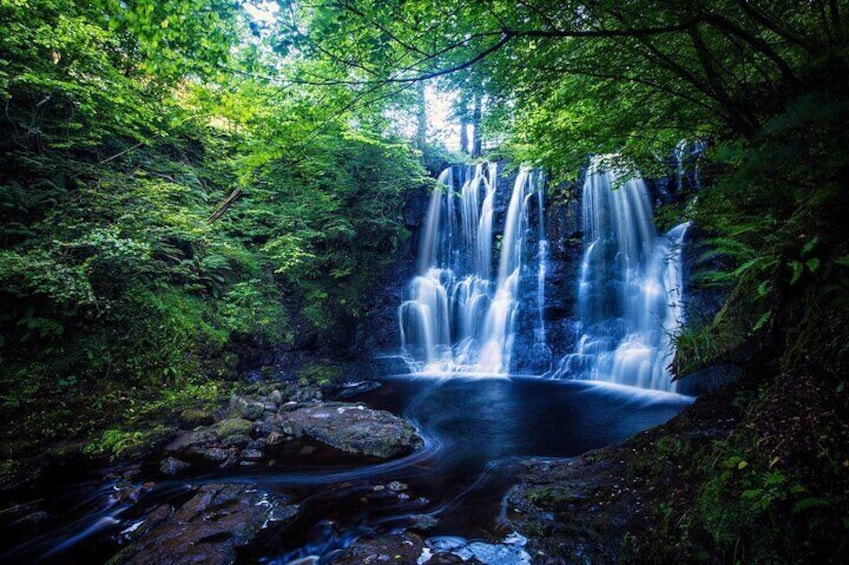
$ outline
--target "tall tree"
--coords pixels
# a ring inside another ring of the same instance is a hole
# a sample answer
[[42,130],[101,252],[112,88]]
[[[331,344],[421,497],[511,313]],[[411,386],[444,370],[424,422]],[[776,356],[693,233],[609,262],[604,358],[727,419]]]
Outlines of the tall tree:
[[416,86],[416,92],[417,96],[416,103],[416,128],[415,145],[420,151],[424,151],[427,143],[427,111],[425,81],[419,81]]
[[475,90],[474,94],[472,115],[471,122],[473,129],[473,135],[471,155],[474,159],[480,157],[482,153],[482,102],[483,98],[480,90]]

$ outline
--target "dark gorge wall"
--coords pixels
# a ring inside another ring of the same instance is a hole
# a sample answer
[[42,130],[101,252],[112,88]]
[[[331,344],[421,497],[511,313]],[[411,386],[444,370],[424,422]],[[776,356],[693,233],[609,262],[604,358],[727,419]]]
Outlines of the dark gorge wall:
[[[555,369],[564,355],[574,352],[578,335],[577,297],[583,248],[581,208],[582,177],[573,184],[547,186],[542,218],[536,205],[530,208],[528,236],[525,254],[537,254],[540,219],[544,222],[548,248],[542,315],[545,326],[545,346],[541,346],[538,339],[539,321],[537,271],[527,266],[522,270],[519,288],[519,303],[515,324],[516,331],[510,368],[512,373],[540,375]],[[351,366],[351,374],[363,377],[408,371],[400,356],[400,334],[398,320],[398,308],[407,296],[408,286],[416,270],[416,257],[427,211],[429,193],[420,191],[409,195],[404,211],[404,222],[411,235],[395,260],[375,283],[372,290],[369,314],[360,320],[344,357],[356,362]],[[685,295],[687,320],[702,323],[711,319],[721,306],[725,297],[721,291],[698,284],[700,267],[696,260],[703,250],[707,236],[694,225],[687,236],[685,251]],[[670,210],[661,212],[659,232],[671,227],[662,223],[677,222],[675,210],[681,210],[688,199],[699,190],[699,179],[691,173],[678,175],[673,168],[667,178],[646,181],[650,199],[656,210],[663,208]],[[498,179],[494,217],[493,265],[497,267],[500,241],[516,172],[504,174],[503,167]],[[681,388],[697,394],[702,388],[698,374]]]

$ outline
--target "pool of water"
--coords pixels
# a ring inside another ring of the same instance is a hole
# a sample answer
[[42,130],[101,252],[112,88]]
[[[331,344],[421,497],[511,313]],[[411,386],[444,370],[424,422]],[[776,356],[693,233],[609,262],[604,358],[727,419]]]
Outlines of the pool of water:
[[[693,400],[684,396],[588,382],[554,381],[530,377],[459,377],[443,378],[407,376],[383,378],[382,386],[349,399],[404,416],[418,428],[426,443],[424,448],[406,457],[386,463],[359,466],[348,459],[311,465],[290,465],[262,471],[233,471],[163,482],[135,500],[115,499],[115,482],[102,481],[103,469],[49,478],[40,490],[20,495],[18,503],[27,504],[27,496],[54,516],[45,532],[7,525],[1,529],[0,560],[5,562],[96,563],[105,561],[119,548],[115,538],[147,509],[167,501],[174,503],[192,495],[185,483],[197,484],[206,481],[247,482],[265,490],[288,494],[303,508],[296,522],[280,528],[270,524],[249,547],[239,551],[238,563],[285,563],[312,556],[315,562],[326,562],[356,539],[415,524],[427,525],[427,536],[461,536],[468,539],[495,539],[508,533],[499,521],[505,492],[516,480],[518,460],[529,457],[556,458],[576,456],[584,451],[619,442],[640,431],[669,420]],[[153,464],[134,479],[140,483],[157,477]],[[403,490],[390,496],[372,496],[377,491],[385,491],[389,485]]]

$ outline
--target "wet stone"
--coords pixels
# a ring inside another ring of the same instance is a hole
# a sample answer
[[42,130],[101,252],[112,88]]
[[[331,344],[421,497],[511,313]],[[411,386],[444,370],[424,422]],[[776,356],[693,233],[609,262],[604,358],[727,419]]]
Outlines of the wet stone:
[[186,432],[180,435],[163,449],[168,452],[175,452],[182,451],[217,440],[219,436],[215,430],[207,428],[191,432]]
[[303,436],[304,432],[303,427],[299,422],[293,421],[287,421],[282,424],[281,429],[286,435],[298,438]]
[[280,444],[284,439],[283,435],[276,431],[271,431],[265,439],[265,444],[272,446]]
[[221,437],[228,437],[240,435],[250,435],[255,423],[246,419],[240,418],[229,418],[220,421],[213,425],[211,429],[214,433]]
[[254,449],[247,449],[241,452],[241,458],[245,460],[256,461],[260,460],[264,458],[264,454],[262,451]]
[[162,473],[169,476],[173,476],[178,474],[182,471],[189,468],[191,464],[170,456],[160,462],[159,468]]
[[247,449],[259,450],[263,450],[269,445],[266,438],[260,438],[256,440],[253,440],[243,447]]
[[275,407],[280,405],[283,399],[281,391],[275,388],[268,396],[268,400],[274,404]]
[[145,522],[156,522],[150,527],[142,525],[140,534],[126,547],[108,562],[112,565],[124,564],[137,565],[157,565],[165,563],[203,563],[207,565],[225,565],[233,563],[236,557],[236,548],[249,543],[274,515],[287,521],[297,515],[298,508],[286,506],[287,498],[273,499],[268,494],[246,485],[226,484],[204,484],[195,495],[172,515],[168,507],[161,507],[149,515]]
[[392,533],[375,538],[360,539],[347,549],[338,557],[334,559],[333,564],[354,565],[374,565],[386,563],[394,563],[415,564],[424,549],[424,542],[421,537],[414,533],[408,532]]
[[304,407],[285,415],[289,421],[284,426],[284,432],[288,423],[294,432],[297,428],[302,429],[304,434],[329,446],[349,453],[386,459],[407,454],[423,446],[423,441],[412,426],[404,420],[382,410],[373,410],[357,404],[329,403],[321,405]]
[[220,445],[224,447],[230,447],[243,448],[248,445],[253,441],[250,436],[246,435],[237,434],[223,439]]
[[215,447],[207,448],[196,449],[195,452],[196,453],[205,459],[216,462],[222,462],[227,460],[232,455],[232,451],[230,449],[226,449]]
[[210,425],[214,423],[214,417],[212,412],[205,410],[190,408],[180,412],[180,424],[183,428],[192,429],[202,426]]
[[258,423],[256,428],[258,433],[264,435],[283,432],[284,428],[283,420],[276,413],[273,416]]

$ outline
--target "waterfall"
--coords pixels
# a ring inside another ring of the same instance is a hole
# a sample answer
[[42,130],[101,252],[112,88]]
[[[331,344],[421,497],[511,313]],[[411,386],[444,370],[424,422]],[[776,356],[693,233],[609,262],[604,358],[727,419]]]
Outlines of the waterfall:
[[[538,251],[531,254],[527,247],[530,233],[529,210],[535,203],[542,219],[543,183],[539,174],[523,166],[515,180],[504,222],[497,267],[493,276],[496,194],[498,170],[496,163],[446,169],[439,177],[440,186],[431,193],[418,255],[417,272],[409,285],[407,295],[398,312],[403,354],[415,372],[504,374],[510,370],[521,277],[525,271],[536,268],[539,287],[544,283],[546,247],[542,231],[538,236]],[[543,322],[540,308],[539,323]]]
[[657,390],[675,391],[668,368],[674,356],[672,338],[683,324],[682,267],[682,242],[689,224],[682,224],[663,234],[657,234],[646,185],[640,178],[626,178],[617,170],[602,169],[603,158],[594,158],[583,187],[582,206],[584,247],[577,289],[577,337],[575,350],[562,358],[553,372],[548,369],[550,356],[544,308],[549,247],[544,221],[543,176],[525,167],[518,172],[506,207],[506,193],[498,193],[498,167],[494,164],[447,168],[439,177],[439,187],[431,194],[420,239],[416,273],[408,285],[398,315],[403,356],[414,372],[434,374],[506,374],[517,367],[546,373],[553,378],[603,381]]
[[683,323],[681,248],[688,223],[681,224],[662,236],[656,233],[645,183],[639,178],[624,179],[614,170],[602,170],[602,158],[594,158],[583,187],[582,203],[584,246],[578,291],[580,330],[575,352],[564,357],[554,374],[555,378],[588,379],[668,391],[676,390],[668,369],[673,354],[671,338]]

